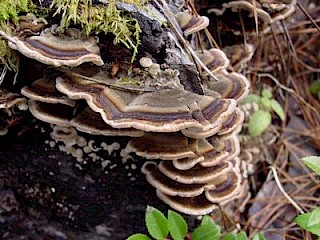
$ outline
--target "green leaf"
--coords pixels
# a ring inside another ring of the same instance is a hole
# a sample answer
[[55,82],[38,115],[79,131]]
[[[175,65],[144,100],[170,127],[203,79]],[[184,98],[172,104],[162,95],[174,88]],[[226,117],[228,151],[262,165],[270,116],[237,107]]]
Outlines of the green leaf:
[[276,100],[272,99],[271,102],[271,107],[273,111],[277,114],[282,121],[284,121],[285,117],[284,111],[280,103]]
[[234,233],[228,233],[222,237],[221,240],[237,240],[237,235]]
[[269,112],[271,108],[271,101],[273,100],[265,98],[261,98],[261,103],[265,108],[265,110],[266,108]]
[[147,229],[151,236],[156,239],[163,239],[167,237],[169,230],[168,222],[166,218],[163,214],[163,213],[158,210],[157,209],[150,206],[147,206],[145,218],[146,224]]
[[308,156],[310,157],[305,157],[301,159],[306,165],[320,176],[320,157],[318,156]]
[[294,220],[300,227],[314,234],[319,237],[320,237],[320,207],[318,207],[311,212],[303,214],[297,216]]
[[202,224],[193,231],[191,238],[193,240],[215,240],[219,239],[220,235],[220,228],[218,225],[214,224]]
[[261,93],[261,96],[264,98],[271,99],[272,98],[272,94],[270,90],[266,89],[263,89]]
[[201,224],[202,225],[207,224],[211,224],[216,225],[213,220],[211,216],[207,215],[205,215],[202,217]]
[[248,240],[247,234],[243,231],[241,231],[241,232],[237,234],[237,240]]
[[259,95],[255,94],[250,94],[241,101],[242,106],[243,104],[252,103],[254,102],[258,104],[259,102],[260,104],[260,101],[261,97]]
[[310,92],[315,95],[317,95],[320,91],[320,80],[316,80],[318,81],[313,82],[310,87]]
[[248,129],[251,136],[255,137],[261,135],[262,132],[266,130],[271,123],[271,114],[268,112],[261,110],[257,110],[259,111],[254,112],[250,118],[248,125]]
[[170,234],[174,240],[180,240],[185,238],[187,234],[188,230],[188,226],[186,222],[183,217],[179,214],[173,211],[169,210],[168,213],[168,218],[169,230]]
[[266,240],[266,239],[263,234],[258,232],[259,233],[257,233],[253,236],[252,240]]
[[135,234],[127,238],[126,240],[150,240],[150,239],[147,235],[139,233],[137,234]]

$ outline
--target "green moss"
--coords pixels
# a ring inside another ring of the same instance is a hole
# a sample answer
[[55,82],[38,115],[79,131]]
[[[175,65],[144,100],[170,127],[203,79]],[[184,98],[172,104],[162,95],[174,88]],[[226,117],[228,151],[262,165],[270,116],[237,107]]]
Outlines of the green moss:
[[[12,26],[18,24],[19,16],[18,18],[20,12],[31,12],[34,10],[34,6],[31,0],[0,0],[0,30],[12,36]],[[9,48],[6,41],[1,38],[0,41],[0,59],[1,63],[5,64],[10,70],[18,71],[19,59],[18,54],[14,51]]]
[[[109,0],[107,5],[93,5],[91,0],[54,0],[50,7],[56,9],[55,15],[61,15],[61,20],[60,24],[62,28],[67,28],[71,25],[80,25],[84,33],[88,35],[91,33],[97,34],[101,32],[106,34],[110,33],[114,35],[114,44],[122,43],[129,49],[133,50],[132,60],[134,60],[137,53],[137,49],[140,42],[139,38],[141,31],[138,21],[129,14],[116,8],[117,0]],[[139,7],[141,7],[148,1],[130,0],[124,0],[124,2],[134,4]]]
[[138,80],[134,78],[126,77],[122,77],[118,83],[118,84],[123,85],[134,85],[141,86],[142,83]]
[[19,12],[29,12],[31,7],[33,6],[33,4],[31,0],[1,0],[0,3],[0,10],[1,8],[0,15],[0,21],[12,21],[15,23],[19,22],[18,21],[18,16]]

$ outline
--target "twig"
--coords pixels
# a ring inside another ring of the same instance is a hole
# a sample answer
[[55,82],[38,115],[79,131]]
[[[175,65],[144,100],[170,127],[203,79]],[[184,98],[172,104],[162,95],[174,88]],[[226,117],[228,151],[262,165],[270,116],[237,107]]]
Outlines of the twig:
[[304,213],[304,212],[300,206],[290,197],[284,189],[279,179],[276,168],[274,166],[270,166],[270,168],[272,171],[274,178],[279,189],[289,202],[302,214]]
[[317,29],[320,33],[320,28],[318,24],[314,20],[303,7],[303,5],[302,7],[298,1],[297,4],[297,5],[300,9],[308,18]]
[[4,78],[7,72],[8,68],[6,64],[5,64],[2,70],[0,78],[0,84],[1,86],[4,80]]
[[293,44],[289,33],[287,28],[283,20],[279,21],[281,22],[282,27],[284,30],[284,32],[290,47],[292,51],[294,57],[297,58],[297,55]]
[[177,28],[176,24],[173,22],[175,22],[174,18],[165,1],[166,0],[160,0],[162,4],[162,5],[156,0],[154,0],[154,1],[163,12],[167,20],[175,34],[186,49],[192,56],[197,63],[208,73],[210,77],[212,77],[215,81],[219,81],[219,80],[205,65],[199,58],[191,47],[188,41],[187,42]]

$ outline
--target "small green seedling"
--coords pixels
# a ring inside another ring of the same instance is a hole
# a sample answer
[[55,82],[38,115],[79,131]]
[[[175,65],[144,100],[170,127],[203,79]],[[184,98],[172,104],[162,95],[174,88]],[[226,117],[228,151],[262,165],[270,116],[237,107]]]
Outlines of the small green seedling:
[[249,133],[252,137],[256,137],[261,135],[270,125],[272,121],[272,117],[271,113],[273,112],[277,114],[282,121],[284,121],[285,117],[284,111],[280,103],[276,100],[272,98],[272,94],[268,89],[263,89],[260,96],[256,94],[250,94],[241,102],[242,106],[248,103],[253,103],[257,104],[258,108],[250,117],[248,127]]
[[[300,227],[304,229],[317,236],[319,240],[320,240],[320,207],[317,207],[310,212],[298,215],[294,220]],[[320,176],[320,157],[318,156],[310,156],[301,159],[306,165]]]
[[[187,223],[183,217],[178,213],[174,211],[168,210],[167,219],[164,214],[155,208],[150,206],[147,206],[145,217],[146,225],[149,234],[152,238],[145,234],[140,233],[134,234],[127,238],[127,240],[149,240],[153,239],[160,240],[169,239],[178,240],[182,240],[186,238],[188,234],[188,227]],[[221,235],[221,230],[219,225],[215,224],[211,217],[207,215],[204,215],[200,224],[191,234],[191,239],[194,240],[249,240],[245,232],[241,232],[237,234],[233,233],[228,233],[222,236]],[[261,233],[257,233],[253,238],[255,240],[266,240]]]
[[313,95],[319,99],[320,101],[320,80],[315,80],[317,81],[314,81],[311,85],[309,89],[312,95]]

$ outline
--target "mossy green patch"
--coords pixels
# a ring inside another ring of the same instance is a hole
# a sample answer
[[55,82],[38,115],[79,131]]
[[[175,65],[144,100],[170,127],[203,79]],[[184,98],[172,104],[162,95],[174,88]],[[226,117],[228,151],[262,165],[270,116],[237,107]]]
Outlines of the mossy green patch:
[[[137,53],[137,49],[140,42],[140,38],[141,29],[137,20],[130,15],[130,14],[118,9],[116,5],[118,1],[114,0],[109,0],[107,4],[92,4],[92,0],[54,0],[50,7],[56,9],[55,15],[60,14],[61,18],[60,24],[62,28],[67,28],[71,25],[80,25],[84,33],[88,35],[91,33],[97,34],[101,32],[106,34],[110,33],[114,35],[113,43],[116,44],[122,43],[129,49],[133,50],[132,60],[134,60]],[[124,2],[134,4],[138,7],[142,7],[147,1],[129,0],[124,0]]]
[[[0,0],[0,30],[10,35],[12,34],[12,25],[17,25],[19,18],[19,13],[23,12],[25,13],[34,11],[34,5],[31,0]],[[0,59],[1,63],[11,70],[18,71],[19,59],[18,54],[14,51],[9,48],[6,41],[1,38],[0,41]]]

